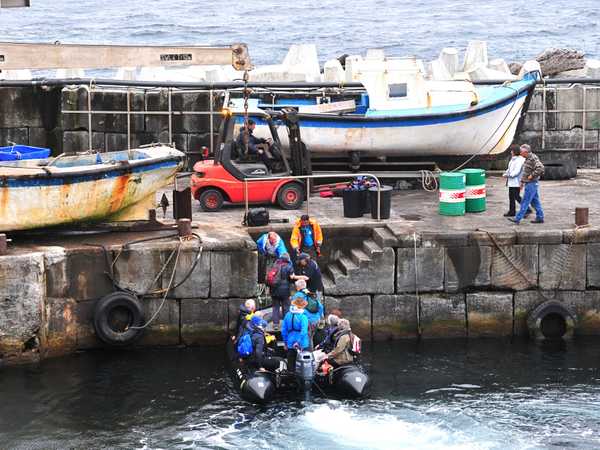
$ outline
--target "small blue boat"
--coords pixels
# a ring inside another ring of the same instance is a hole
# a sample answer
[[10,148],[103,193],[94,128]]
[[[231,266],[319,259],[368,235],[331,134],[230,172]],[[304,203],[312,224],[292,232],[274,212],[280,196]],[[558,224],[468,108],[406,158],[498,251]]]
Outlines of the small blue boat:
[[51,150],[47,148],[36,147],[21,145],[12,145],[14,146],[0,147],[0,161],[8,161],[32,159],[42,159],[50,157]]

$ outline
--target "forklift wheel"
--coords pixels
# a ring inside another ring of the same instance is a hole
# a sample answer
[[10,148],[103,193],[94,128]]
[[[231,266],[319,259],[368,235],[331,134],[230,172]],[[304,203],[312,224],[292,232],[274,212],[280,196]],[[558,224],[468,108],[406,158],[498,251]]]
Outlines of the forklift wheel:
[[304,195],[302,187],[296,183],[289,183],[281,187],[277,195],[277,202],[282,209],[290,210],[294,210],[300,208],[303,202],[303,197]]
[[201,209],[206,212],[215,212],[221,209],[223,204],[224,200],[223,194],[218,190],[214,189],[207,189],[200,194],[199,200]]

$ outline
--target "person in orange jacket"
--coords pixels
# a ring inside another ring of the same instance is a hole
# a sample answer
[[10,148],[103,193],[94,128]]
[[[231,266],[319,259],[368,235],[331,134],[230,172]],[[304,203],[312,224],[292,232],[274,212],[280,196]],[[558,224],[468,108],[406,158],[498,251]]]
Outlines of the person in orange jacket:
[[323,236],[321,228],[317,221],[309,217],[309,215],[305,214],[300,217],[296,222],[292,231],[290,242],[292,248],[295,252],[297,257],[301,253],[306,253],[318,256],[321,256],[321,248],[323,240]]

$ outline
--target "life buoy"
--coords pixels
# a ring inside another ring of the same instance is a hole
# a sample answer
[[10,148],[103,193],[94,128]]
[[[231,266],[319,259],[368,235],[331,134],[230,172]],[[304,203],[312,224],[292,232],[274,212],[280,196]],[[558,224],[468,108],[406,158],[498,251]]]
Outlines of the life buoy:
[[530,337],[540,340],[543,339],[568,339],[572,338],[576,324],[576,315],[563,304],[555,300],[549,300],[540,304],[529,313],[527,323]]
[[141,336],[143,332],[142,328],[135,327],[141,327],[144,323],[143,307],[139,299],[133,295],[126,292],[119,291],[109,294],[98,301],[95,306],[93,316],[93,323],[96,334],[102,341],[111,346],[125,346],[131,344]]

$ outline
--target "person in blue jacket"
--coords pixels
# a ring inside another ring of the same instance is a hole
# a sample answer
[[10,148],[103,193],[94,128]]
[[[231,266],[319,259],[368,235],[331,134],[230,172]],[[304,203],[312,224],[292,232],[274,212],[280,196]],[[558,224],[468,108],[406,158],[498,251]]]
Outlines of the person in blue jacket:
[[309,327],[308,331],[309,335],[309,344],[311,350],[313,347],[313,339],[317,325],[324,316],[324,308],[322,303],[317,298],[316,294],[311,294],[306,287],[306,281],[302,279],[295,282],[296,292],[292,298],[292,300],[299,298],[303,300],[307,303],[304,309],[304,313],[308,319]]
[[283,240],[276,232],[270,231],[272,232],[265,233],[259,237],[256,243],[259,256],[259,276],[258,283],[264,283],[265,281],[266,275],[269,269],[274,263],[278,259],[288,252]]
[[304,313],[304,309],[308,302],[300,297],[296,297],[291,303],[290,309],[286,314],[284,318],[281,330],[281,334],[287,351],[288,363],[288,370],[294,370],[297,351],[304,350],[308,350],[310,347],[308,327],[309,329],[308,318]]

